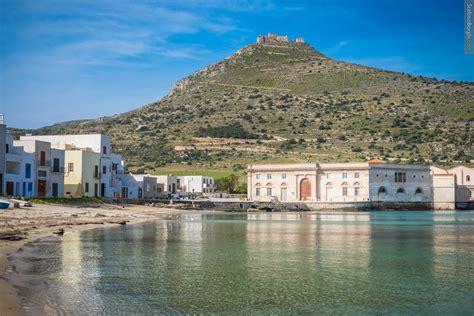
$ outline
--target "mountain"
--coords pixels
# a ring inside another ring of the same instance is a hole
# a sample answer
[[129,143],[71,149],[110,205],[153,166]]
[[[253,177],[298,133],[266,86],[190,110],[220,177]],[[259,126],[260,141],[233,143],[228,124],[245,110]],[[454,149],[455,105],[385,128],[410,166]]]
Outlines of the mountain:
[[97,119],[66,122],[30,131],[35,134],[80,133],[100,132],[111,136],[116,150],[124,154],[131,169],[137,171],[223,170],[242,169],[248,162],[358,161],[374,157],[408,162],[427,161],[449,165],[473,159],[474,83],[450,82],[377,69],[330,59],[306,44],[290,42],[270,44],[251,44],[241,49],[231,56],[178,81],[166,97],[157,102],[127,113]]

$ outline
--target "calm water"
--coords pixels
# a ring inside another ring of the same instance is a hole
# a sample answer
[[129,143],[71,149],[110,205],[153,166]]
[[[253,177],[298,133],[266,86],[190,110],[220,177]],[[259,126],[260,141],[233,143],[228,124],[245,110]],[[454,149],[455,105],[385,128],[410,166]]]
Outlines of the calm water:
[[202,214],[184,215],[177,220],[163,221],[86,231],[79,234],[65,234],[61,243],[50,238],[30,245],[11,260],[23,277],[11,278],[27,299],[25,305],[30,314],[50,313],[127,315],[134,314],[206,314],[210,313],[231,314],[287,314],[314,313],[377,314],[381,313],[402,314],[474,314],[474,212],[455,213],[451,212],[388,212],[360,213],[326,213]]

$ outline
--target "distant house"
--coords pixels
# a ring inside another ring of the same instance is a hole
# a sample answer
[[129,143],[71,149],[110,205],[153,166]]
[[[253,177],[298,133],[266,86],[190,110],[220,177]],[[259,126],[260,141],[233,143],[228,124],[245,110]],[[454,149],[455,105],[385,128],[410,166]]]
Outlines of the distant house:
[[178,185],[178,189],[182,192],[189,193],[196,193],[205,195],[209,195],[215,193],[215,182],[213,177],[204,176],[198,175],[189,175],[185,176],[177,176]]
[[178,191],[178,178],[177,176],[169,175],[153,175],[157,180],[158,185],[159,184],[163,184],[164,190],[163,194],[166,195],[176,194]]

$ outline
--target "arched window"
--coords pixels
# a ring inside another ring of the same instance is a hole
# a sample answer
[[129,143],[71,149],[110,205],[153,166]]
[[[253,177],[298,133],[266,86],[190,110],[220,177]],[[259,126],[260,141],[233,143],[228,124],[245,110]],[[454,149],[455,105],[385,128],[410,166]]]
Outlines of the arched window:
[[344,182],[340,185],[343,187],[347,187],[348,186],[347,182]]
[[397,190],[397,194],[401,194],[405,193],[405,190],[402,188],[398,188]]
[[422,189],[418,187],[419,188],[417,188],[415,193],[418,194],[423,194],[423,190]]
[[272,187],[272,182],[271,184],[270,182],[265,185],[268,187]]
[[382,187],[379,188],[378,191],[379,194],[386,193],[387,193],[386,188],[382,186]]
[[470,178],[471,180],[470,176],[471,175],[466,175],[466,182],[470,182]]
[[328,187],[332,186],[332,183],[331,182],[327,182],[326,185],[326,187]]
[[283,187],[288,187],[288,184],[285,182],[283,182],[283,184],[282,182],[280,186]]
[[360,183],[358,182],[356,182],[352,185],[355,187],[359,187],[360,185]]
[[257,182],[255,185],[255,187],[260,187],[261,185],[261,184]]

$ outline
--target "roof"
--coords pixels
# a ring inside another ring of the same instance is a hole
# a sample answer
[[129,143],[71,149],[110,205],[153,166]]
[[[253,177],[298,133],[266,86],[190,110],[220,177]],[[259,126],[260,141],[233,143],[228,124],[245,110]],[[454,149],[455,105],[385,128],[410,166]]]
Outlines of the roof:
[[372,159],[367,162],[371,163],[386,163],[382,160],[378,159]]

